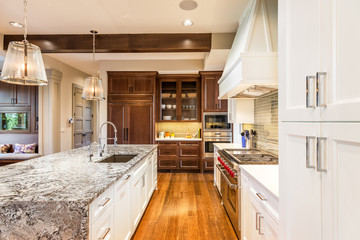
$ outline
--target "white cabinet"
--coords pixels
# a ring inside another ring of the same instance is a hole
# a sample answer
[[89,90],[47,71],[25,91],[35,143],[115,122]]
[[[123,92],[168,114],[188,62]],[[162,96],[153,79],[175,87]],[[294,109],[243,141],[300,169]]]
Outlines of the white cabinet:
[[144,159],[127,174],[110,187],[90,204],[89,223],[89,239],[92,240],[104,239],[108,240],[112,239],[117,240],[126,240],[130,239],[135,231],[155,189],[157,184],[157,150],[153,150],[148,157]]
[[132,225],[130,220],[131,218],[131,200],[129,192],[131,187],[130,180],[131,175],[127,175],[123,180],[119,180],[115,185],[114,194],[114,226],[117,226],[114,230],[114,239],[118,239],[129,240],[131,236],[132,232]]
[[[316,137],[320,136],[321,128],[320,124],[305,123],[301,124],[293,123],[282,123],[280,130],[280,137],[279,141],[280,149],[280,214],[282,240],[298,240],[302,239],[313,240],[321,240],[321,220],[322,208],[321,199],[322,181],[321,183],[322,173],[316,172]],[[308,147],[305,145],[308,140]]]
[[219,164],[218,157],[219,157],[218,150],[219,150],[215,145],[214,147],[214,185],[217,189],[220,195],[221,195],[221,174],[217,167],[215,167]]
[[300,240],[304,239],[311,240],[329,240],[360,239],[360,234],[357,229],[358,217],[360,209],[357,205],[360,198],[360,190],[358,182],[360,163],[360,134],[360,124],[354,123],[332,123],[312,124],[282,123],[280,135],[280,156],[281,162],[280,169],[281,173],[280,177],[281,207],[280,211],[282,234],[282,240]]
[[241,170],[241,240],[279,240],[278,204],[279,206],[278,198],[269,192],[270,191],[256,181],[256,180],[245,172]]
[[360,24],[360,17],[357,11],[360,7],[360,2],[355,0],[340,1],[336,0],[332,1],[312,0],[299,1],[295,0],[279,0],[279,77],[280,121],[360,121],[360,81],[358,81],[358,57],[360,53],[360,29],[351,27]]

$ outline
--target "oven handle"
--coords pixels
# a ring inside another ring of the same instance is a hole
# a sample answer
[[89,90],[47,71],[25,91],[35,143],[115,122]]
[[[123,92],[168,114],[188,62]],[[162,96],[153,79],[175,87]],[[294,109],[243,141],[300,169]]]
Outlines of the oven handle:
[[232,184],[227,177],[220,167],[219,163],[217,166],[216,164],[216,166],[226,180],[228,185],[229,185],[230,188],[235,190],[239,188],[238,187],[237,184]]

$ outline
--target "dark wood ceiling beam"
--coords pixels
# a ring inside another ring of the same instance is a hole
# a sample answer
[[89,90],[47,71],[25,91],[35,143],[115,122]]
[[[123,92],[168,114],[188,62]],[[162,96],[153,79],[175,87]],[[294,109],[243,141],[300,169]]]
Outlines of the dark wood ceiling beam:
[[[211,33],[205,33],[201,34],[98,34],[96,37],[96,52],[101,53],[137,53],[144,52],[209,52],[211,48]],[[84,35],[28,35],[28,41],[40,47],[43,53],[92,53],[92,35],[88,34]],[[3,49],[6,50],[10,41],[23,41],[23,35],[5,35]]]

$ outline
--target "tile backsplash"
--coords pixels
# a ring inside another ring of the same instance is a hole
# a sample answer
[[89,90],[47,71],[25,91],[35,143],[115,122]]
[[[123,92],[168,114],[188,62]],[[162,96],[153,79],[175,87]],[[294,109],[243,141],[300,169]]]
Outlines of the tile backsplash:
[[197,129],[202,128],[202,124],[199,122],[188,122],[190,123],[182,122],[158,122],[160,123],[156,123],[155,130],[156,128],[156,137],[158,137],[158,133],[161,132],[166,132],[175,133],[175,137],[185,137],[187,133],[188,129],[191,135],[195,134],[199,130]]
[[269,95],[256,99],[255,98],[254,113],[254,124],[243,124],[243,130],[248,130],[252,129],[256,130],[257,134],[255,141],[257,148],[262,150],[267,151],[273,154],[278,155],[278,93],[276,92]]

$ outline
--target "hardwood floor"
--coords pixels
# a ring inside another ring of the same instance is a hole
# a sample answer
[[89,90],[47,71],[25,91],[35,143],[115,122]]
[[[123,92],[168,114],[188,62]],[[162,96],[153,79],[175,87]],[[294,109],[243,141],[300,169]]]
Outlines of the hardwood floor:
[[176,239],[180,240],[196,239],[207,240],[211,239],[216,240],[232,240],[237,238],[229,219],[223,207],[220,203],[220,198],[213,184],[213,174],[187,173],[158,173],[158,189],[154,194],[134,236],[133,240],[158,240],[163,239],[169,240]]

